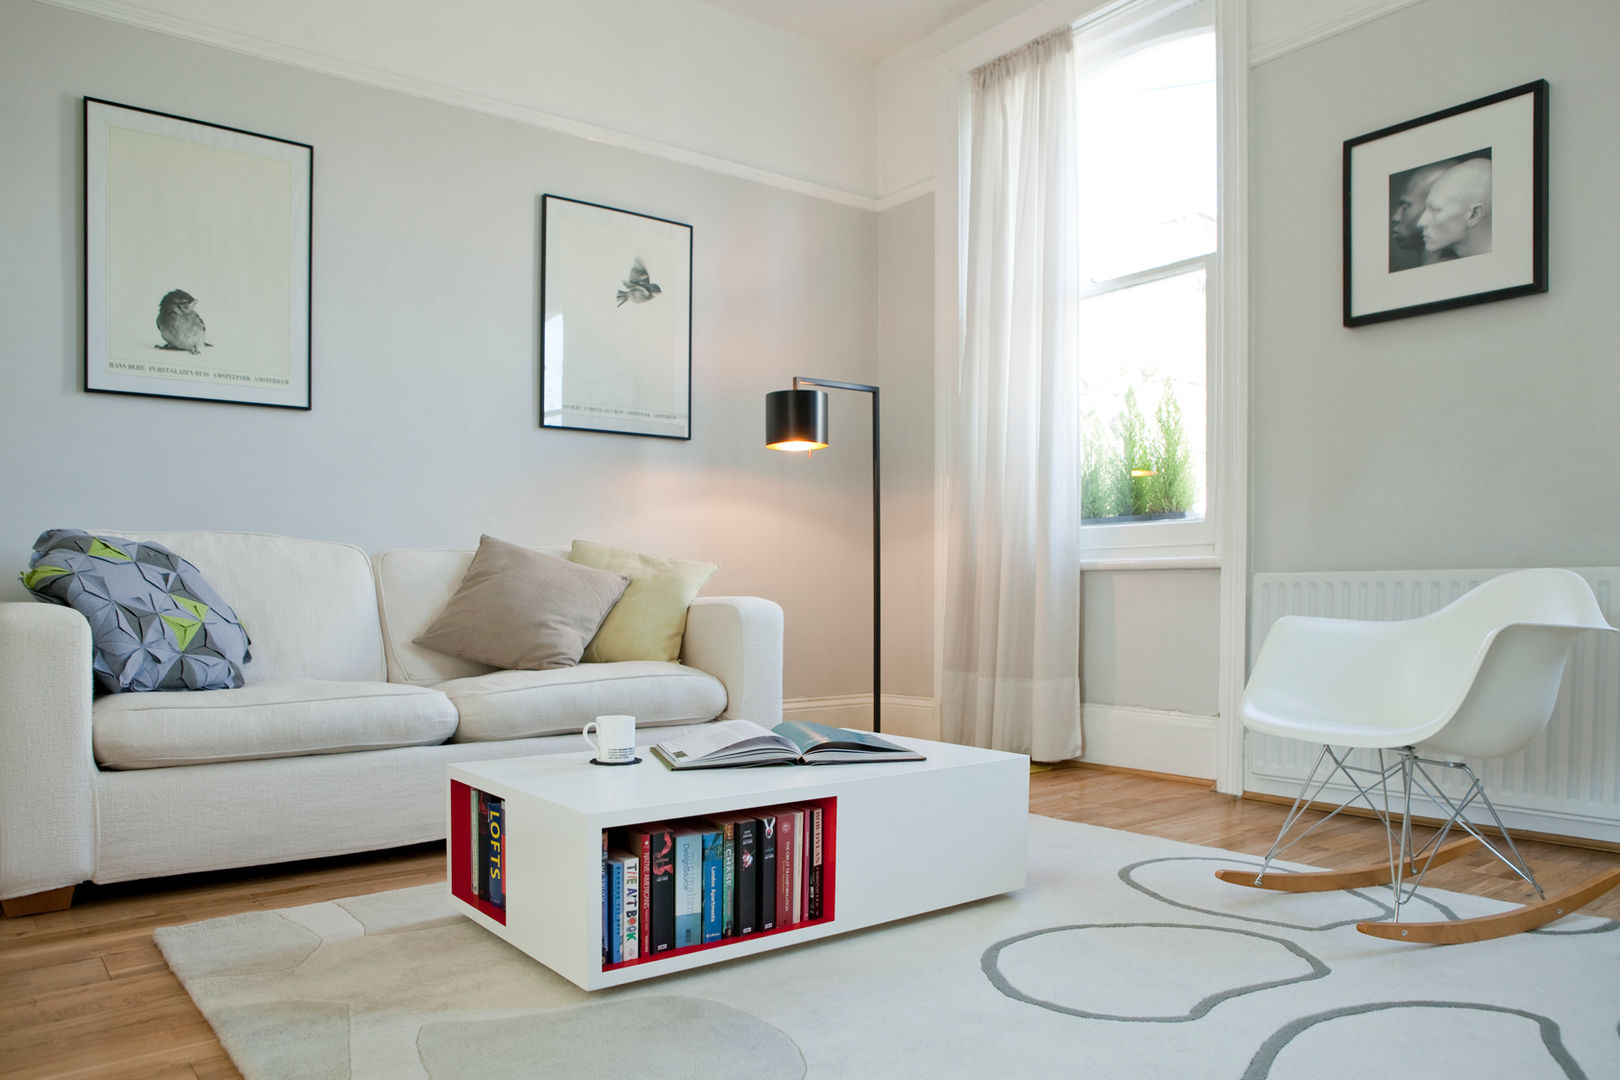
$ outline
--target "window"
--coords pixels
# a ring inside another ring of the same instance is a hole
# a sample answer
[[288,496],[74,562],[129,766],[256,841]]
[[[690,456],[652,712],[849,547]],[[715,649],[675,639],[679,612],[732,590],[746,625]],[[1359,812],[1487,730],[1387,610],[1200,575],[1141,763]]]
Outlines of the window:
[[1077,302],[1084,411],[1082,513],[1088,551],[1094,556],[1147,556],[1210,551],[1210,373],[1214,368],[1217,278],[1218,124],[1214,13],[1212,0],[1150,0],[1078,30],[1075,43],[1078,69],[1081,285]]

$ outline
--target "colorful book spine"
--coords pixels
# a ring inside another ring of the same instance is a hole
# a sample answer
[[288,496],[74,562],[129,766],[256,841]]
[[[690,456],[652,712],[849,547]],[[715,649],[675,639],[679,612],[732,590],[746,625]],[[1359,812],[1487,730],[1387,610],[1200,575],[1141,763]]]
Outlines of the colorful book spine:
[[674,836],[669,828],[660,828],[650,832],[651,868],[650,891],[643,891],[642,901],[651,907],[650,917],[643,922],[649,927],[650,936],[644,936],[642,943],[645,956],[674,949],[676,932],[676,894]]
[[505,890],[504,885],[505,850],[504,836],[505,826],[503,799],[486,795],[484,821],[487,844],[485,849],[487,893],[485,898],[493,906],[504,909]]
[[476,808],[477,858],[475,878],[475,892],[479,898],[487,901],[490,896],[490,883],[489,872],[491,864],[489,821],[490,795],[478,791]]
[[736,826],[736,883],[735,887],[737,935],[742,936],[759,931],[758,912],[759,886],[759,840],[760,822],[758,818],[745,817],[738,820]]
[[797,837],[795,822],[796,812],[790,808],[785,808],[777,813],[777,856],[776,860],[777,882],[775,913],[776,927],[786,927],[795,924],[793,897],[794,875],[793,871]]
[[623,961],[623,895],[625,875],[624,857],[616,852],[609,856],[609,895],[606,945],[609,963],[616,964]]
[[626,854],[622,887],[622,907],[621,946],[622,958],[625,962],[637,959],[642,955],[639,927],[639,917],[643,895],[640,880],[640,861],[638,856]]
[[481,805],[483,793],[477,789],[469,788],[472,831],[470,849],[470,885],[473,893],[481,899],[487,897],[481,886],[481,876],[483,849],[482,835],[484,826]]
[[824,847],[822,807],[818,804],[807,809],[809,836],[808,884],[807,889],[806,920],[815,920],[823,917],[824,898],[823,893],[823,861]]
[[701,834],[702,846],[702,923],[701,940],[705,943],[718,940],[722,937],[723,908],[724,831],[714,825],[708,825],[703,827]]
[[735,822],[723,819],[719,824],[723,832],[722,899],[722,937],[736,937],[736,852],[735,839],[736,831]]
[[809,808],[805,806],[795,806],[795,856],[793,869],[794,879],[792,900],[793,906],[793,921],[796,925],[806,920],[810,839],[809,828],[811,823]]
[[684,948],[701,943],[703,915],[703,834],[695,828],[683,827],[674,830],[674,935],[676,948]]
[[607,831],[603,830],[602,835],[602,961],[604,965],[610,962],[610,939],[611,929],[609,893],[611,882],[609,862],[609,844]]
[[646,902],[651,895],[652,853],[652,826],[636,826],[613,830],[613,843],[621,849],[638,857],[638,894],[642,900],[638,916],[638,940],[644,945],[650,939],[651,931],[650,921],[651,905]]
[[775,812],[761,814],[758,847],[759,868],[758,877],[757,918],[761,932],[772,930],[778,926],[776,897],[777,879],[777,832],[779,817]]

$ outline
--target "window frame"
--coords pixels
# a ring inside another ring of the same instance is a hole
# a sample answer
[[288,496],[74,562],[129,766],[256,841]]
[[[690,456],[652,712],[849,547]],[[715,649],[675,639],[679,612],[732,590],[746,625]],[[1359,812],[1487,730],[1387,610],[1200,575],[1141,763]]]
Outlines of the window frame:
[[[1216,0],[1218,144],[1218,321],[1212,329],[1221,345],[1207,392],[1219,413],[1209,435],[1213,445],[1208,517],[1215,538],[1212,555],[1180,554],[1163,547],[1138,558],[1093,556],[1081,561],[1084,569],[1175,570],[1217,568],[1220,577],[1218,721],[1216,735],[1216,791],[1236,795],[1244,790],[1243,728],[1236,715],[1247,674],[1249,506],[1249,246],[1248,241],[1250,68],[1266,57],[1250,57],[1249,0]],[[934,368],[937,385],[950,385],[961,343],[964,288],[962,240],[966,226],[965,188],[971,70],[1063,24],[1080,25],[1124,9],[1131,0],[1044,0],[941,52],[935,62],[935,176],[925,189],[934,196]],[[946,478],[952,450],[943,437],[949,423],[946,394],[934,395],[936,554],[948,527]],[[937,701],[943,692],[945,559],[935,556],[933,692]]]
[[1201,266],[1205,273],[1204,468],[1200,481],[1204,495],[1204,514],[1198,519],[1139,522],[1098,522],[1081,526],[1082,566],[1090,569],[1172,562],[1183,568],[1194,564],[1217,565],[1217,541],[1222,504],[1218,454],[1222,410],[1216,397],[1221,361],[1221,306],[1225,204],[1220,194],[1224,152],[1219,139],[1224,106],[1220,74],[1220,8],[1218,0],[1211,0],[1212,20],[1207,29],[1181,27],[1152,35],[1151,27],[1200,1],[1194,0],[1162,10],[1144,12],[1139,21],[1101,32],[1099,41],[1087,44],[1082,40],[1088,25],[1101,24],[1140,5],[1152,8],[1152,0],[1131,0],[1110,6],[1074,21],[1077,53],[1089,69],[1105,66],[1146,50],[1197,34],[1210,33],[1217,53],[1216,94],[1217,244],[1211,251],[1082,286],[1075,294],[1075,302],[1176,276]]

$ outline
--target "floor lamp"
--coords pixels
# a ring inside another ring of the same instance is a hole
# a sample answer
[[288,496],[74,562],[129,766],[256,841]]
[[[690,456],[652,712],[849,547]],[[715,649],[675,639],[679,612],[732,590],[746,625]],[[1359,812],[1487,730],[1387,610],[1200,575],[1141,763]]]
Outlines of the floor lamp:
[[870,393],[872,398],[873,655],[873,732],[881,732],[881,641],[880,532],[879,463],[879,387],[872,385],[795,376],[792,389],[770,392],[766,399],[766,444],[768,448],[786,451],[811,451],[827,447],[827,396],[824,390],[803,388],[818,387]]

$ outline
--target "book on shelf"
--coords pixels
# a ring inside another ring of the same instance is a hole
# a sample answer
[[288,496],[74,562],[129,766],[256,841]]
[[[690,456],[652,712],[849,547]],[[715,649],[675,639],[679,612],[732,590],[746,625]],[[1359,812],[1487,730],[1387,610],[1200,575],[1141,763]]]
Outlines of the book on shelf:
[[611,922],[611,909],[609,901],[609,891],[611,883],[611,876],[608,862],[609,856],[609,844],[607,831],[603,831],[601,835],[602,877],[602,961],[604,965],[610,962],[609,934]]
[[736,931],[738,936],[759,932],[758,911],[759,843],[760,819],[744,815],[736,820],[736,879],[735,883]]
[[800,921],[796,916],[797,906],[794,902],[795,862],[798,852],[798,835],[802,825],[802,810],[792,807],[782,807],[777,812],[777,867],[776,924],[780,927],[790,926]]
[[640,930],[640,911],[644,894],[641,890],[640,861],[638,856],[622,851],[617,854],[623,862],[620,901],[621,917],[619,935],[622,961],[636,960],[643,952]]
[[776,918],[777,852],[777,831],[779,816],[775,810],[762,811],[759,820],[757,914],[760,932],[772,930],[779,925]]
[[505,832],[504,801],[498,797],[488,796],[486,802],[486,833],[488,844],[486,856],[488,867],[488,901],[494,906],[504,908],[505,891],[504,880],[505,856]]
[[604,930],[604,938],[609,963],[617,964],[624,960],[623,898],[626,873],[626,861],[634,858],[614,849],[608,857],[608,884],[607,921]]
[[701,826],[702,854],[702,919],[701,942],[719,941],[722,935],[723,911],[723,894],[724,831],[712,824],[707,823]]
[[471,846],[473,862],[471,882],[472,889],[476,896],[496,907],[504,908],[504,872],[505,866],[504,845],[504,803],[500,798],[472,788],[471,793],[474,842]]
[[708,724],[676,739],[653,745],[652,752],[672,770],[781,764],[822,764],[917,760],[924,760],[924,755],[874,734],[802,721],[785,721],[768,730],[750,721],[734,720]]
[[824,899],[824,860],[823,811],[822,806],[813,804],[806,807],[806,827],[808,839],[806,846],[806,880],[804,913],[806,922],[823,917]]
[[703,915],[703,832],[699,828],[677,824],[672,830],[674,845],[674,905],[674,948],[682,948],[701,943]]

